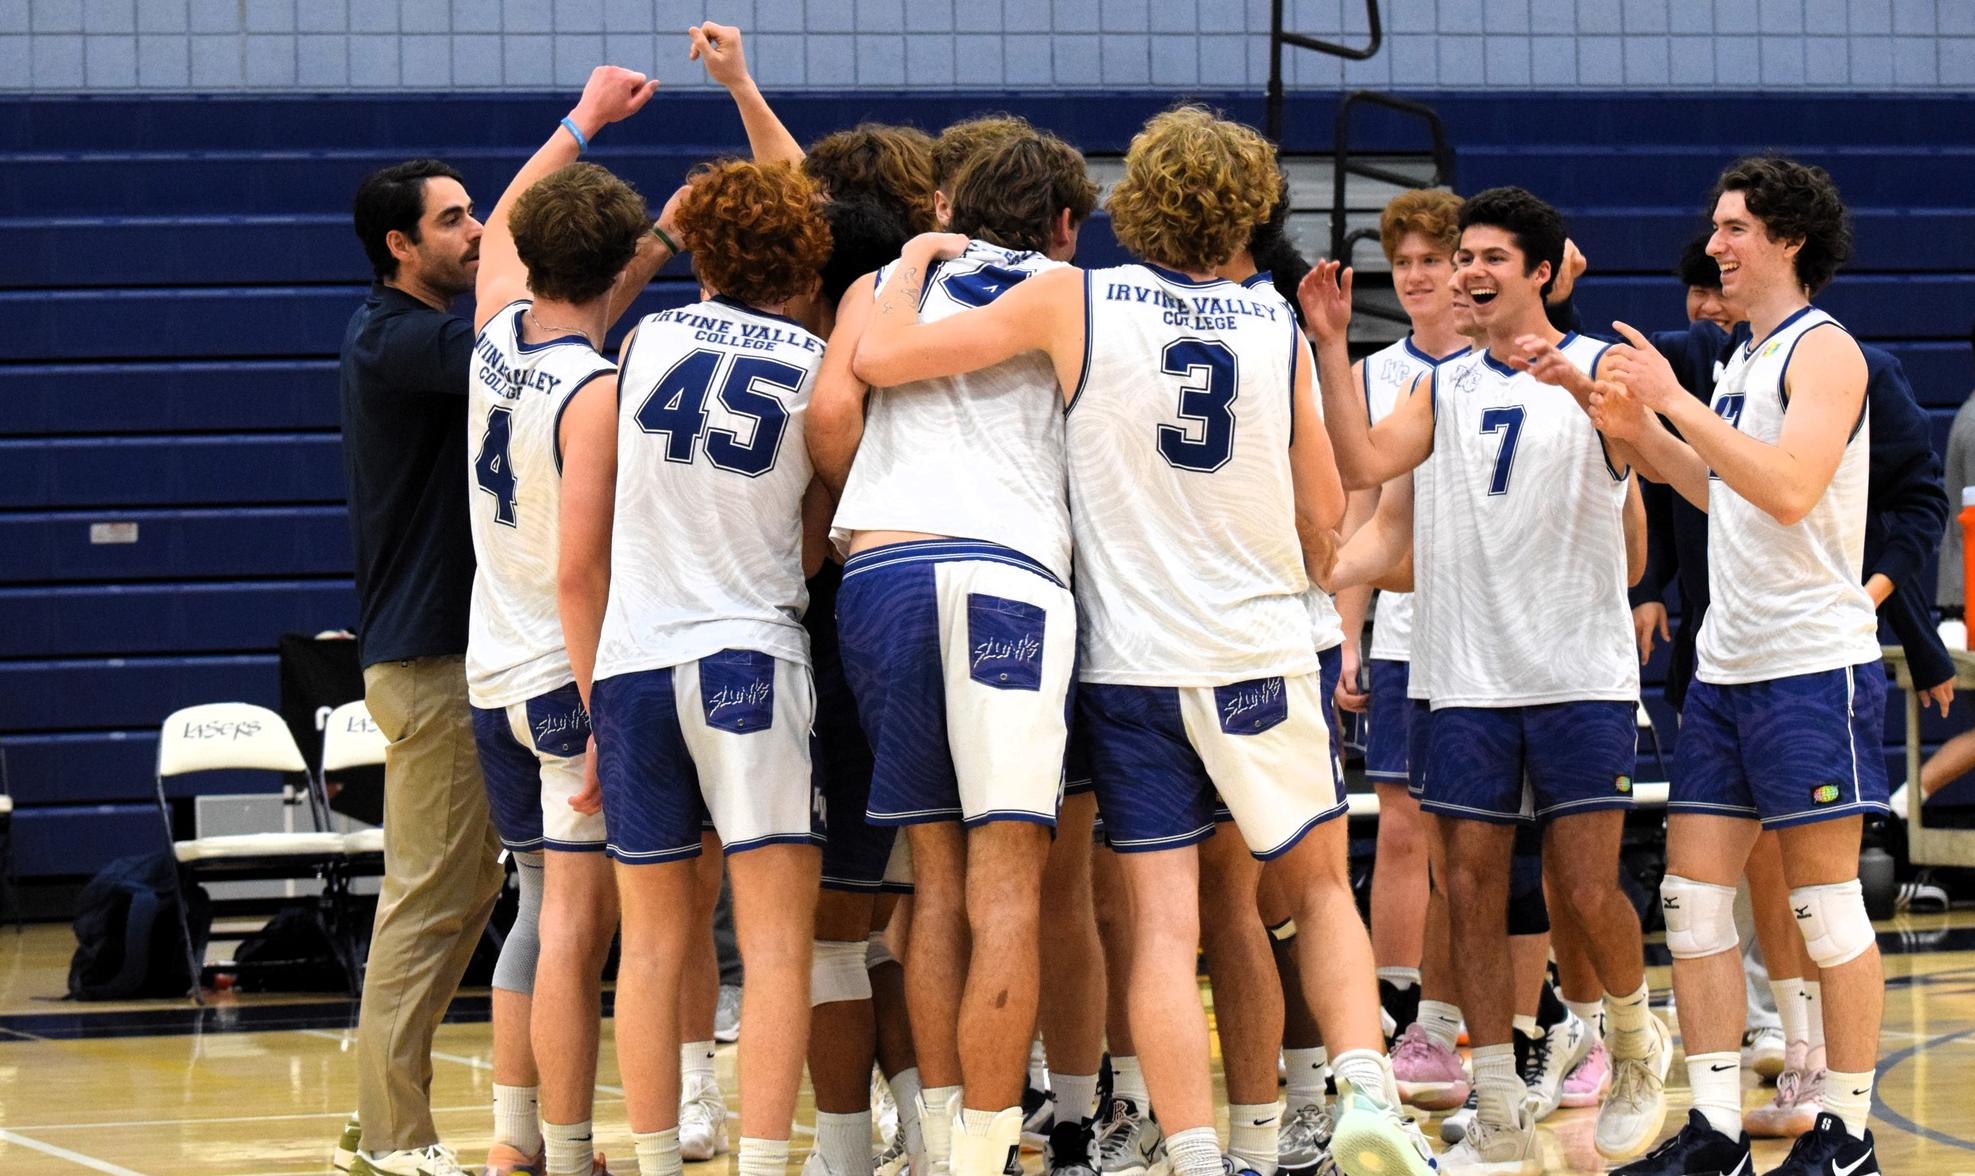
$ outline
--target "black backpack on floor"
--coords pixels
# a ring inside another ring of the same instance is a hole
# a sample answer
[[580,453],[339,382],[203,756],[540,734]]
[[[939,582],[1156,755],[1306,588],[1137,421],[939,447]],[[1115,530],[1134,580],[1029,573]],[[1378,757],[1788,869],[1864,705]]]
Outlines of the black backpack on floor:
[[[190,977],[178,921],[181,898],[176,862],[169,851],[113,861],[88,883],[78,899],[73,924],[77,945],[69,972],[68,993],[75,1000],[111,1000],[153,996],[178,997],[188,993],[197,977]],[[188,905],[195,956],[202,955],[211,929],[211,904],[204,888],[193,887]]]

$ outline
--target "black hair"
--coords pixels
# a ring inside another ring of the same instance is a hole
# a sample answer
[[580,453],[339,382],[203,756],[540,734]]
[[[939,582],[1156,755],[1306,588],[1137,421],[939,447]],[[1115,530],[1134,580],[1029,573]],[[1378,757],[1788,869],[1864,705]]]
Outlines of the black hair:
[[1676,272],[1683,285],[1690,288],[1697,287],[1719,290],[1722,284],[1719,264],[1707,252],[1707,245],[1712,236],[1712,230],[1703,230],[1686,244],[1682,252]]
[[1477,224],[1497,228],[1509,233],[1525,256],[1525,274],[1532,273],[1537,266],[1546,261],[1550,263],[1551,275],[1540,292],[1547,299],[1561,271],[1567,234],[1563,219],[1556,209],[1524,189],[1517,187],[1498,187],[1485,190],[1468,198],[1462,205],[1458,223],[1461,230]]
[[822,209],[822,215],[829,227],[833,244],[830,255],[820,271],[822,295],[833,307],[859,277],[875,271],[898,257],[913,231],[887,204],[869,196],[859,195],[827,202]]
[[398,262],[388,247],[387,238],[392,229],[403,233],[415,244],[420,238],[419,224],[424,211],[424,189],[427,180],[442,177],[464,182],[458,170],[436,159],[417,159],[382,168],[364,177],[356,192],[353,210],[354,229],[363,246],[375,276],[382,281],[397,276]]
[[1803,242],[1793,261],[1798,280],[1814,295],[1823,288],[1850,257],[1853,243],[1850,216],[1833,181],[1824,169],[1779,156],[1753,156],[1738,161],[1723,172],[1710,194],[1708,210],[1710,217],[1724,192],[1741,191],[1748,212],[1760,222],[1771,240]]
[[1312,267],[1288,236],[1287,227],[1291,209],[1289,184],[1285,176],[1279,183],[1277,200],[1268,218],[1255,226],[1251,233],[1248,249],[1258,271],[1268,273],[1276,290],[1290,305],[1299,325],[1303,322],[1297,287]]

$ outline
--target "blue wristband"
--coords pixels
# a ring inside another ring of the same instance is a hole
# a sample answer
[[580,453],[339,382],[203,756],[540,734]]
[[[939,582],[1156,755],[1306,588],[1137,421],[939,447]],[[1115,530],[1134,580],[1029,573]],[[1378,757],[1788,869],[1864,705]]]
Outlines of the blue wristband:
[[560,125],[568,130],[577,143],[579,150],[579,155],[587,153],[589,144],[586,137],[569,117],[563,117],[560,121]]

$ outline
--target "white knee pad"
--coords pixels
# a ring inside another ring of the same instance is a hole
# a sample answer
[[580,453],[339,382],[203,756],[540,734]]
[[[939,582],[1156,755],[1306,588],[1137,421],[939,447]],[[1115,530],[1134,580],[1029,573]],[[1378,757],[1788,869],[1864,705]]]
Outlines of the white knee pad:
[[899,962],[888,947],[886,932],[882,931],[874,931],[868,936],[865,963],[867,971],[873,971],[887,964],[898,964]]
[[868,1000],[872,992],[865,963],[866,945],[863,941],[814,940],[812,952],[811,1007],[840,1002]]
[[1792,909],[1812,960],[1821,968],[1837,967],[1856,958],[1875,944],[1875,934],[1864,904],[1861,882],[1855,879],[1846,882],[1793,888],[1790,893]]
[[1661,883],[1662,910],[1666,929],[1666,941],[1670,954],[1677,959],[1700,958],[1737,949],[1739,942],[1734,920],[1735,888],[1696,881],[1669,873]]
[[539,919],[542,899],[544,858],[542,852],[517,852],[512,855],[516,864],[520,899],[515,920],[504,940],[494,968],[491,987],[531,996],[540,948]]

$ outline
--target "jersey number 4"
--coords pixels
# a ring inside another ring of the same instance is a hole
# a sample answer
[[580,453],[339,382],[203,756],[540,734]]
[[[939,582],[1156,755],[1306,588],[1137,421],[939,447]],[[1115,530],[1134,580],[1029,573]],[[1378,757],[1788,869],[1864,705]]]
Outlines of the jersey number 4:
[[473,464],[475,480],[478,488],[493,495],[495,502],[495,518],[499,524],[511,527],[517,526],[516,505],[517,478],[512,468],[509,453],[511,441],[511,411],[503,407],[494,407],[490,411],[480,451]]
[[[777,392],[793,396],[800,388],[805,372],[792,365],[756,356],[736,355],[702,349],[688,354],[667,371],[636,412],[635,420],[645,433],[666,436],[665,457],[669,462],[692,463],[696,449],[702,447],[709,462],[718,468],[755,478],[774,468],[790,415]],[[707,399],[718,382],[717,401],[730,414],[753,422],[745,442],[734,429],[708,428]],[[721,379],[723,360],[728,364]]]
[[1481,418],[1481,430],[1482,434],[1501,433],[1502,438],[1495,460],[1488,490],[1489,496],[1502,495],[1507,492],[1512,474],[1516,450],[1526,413],[1522,405],[1484,409]]
[[1239,391],[1236,355],[1224,342],[1185,338],[1168,344],[1162,353],[1162,373],[1181,378],[1178,413],[1183,425],[1161,424],[1156,429],[1157,447],[1167,463],[1178,469],[1212,473],[1231,459],[1235,422],[1232,405]]

